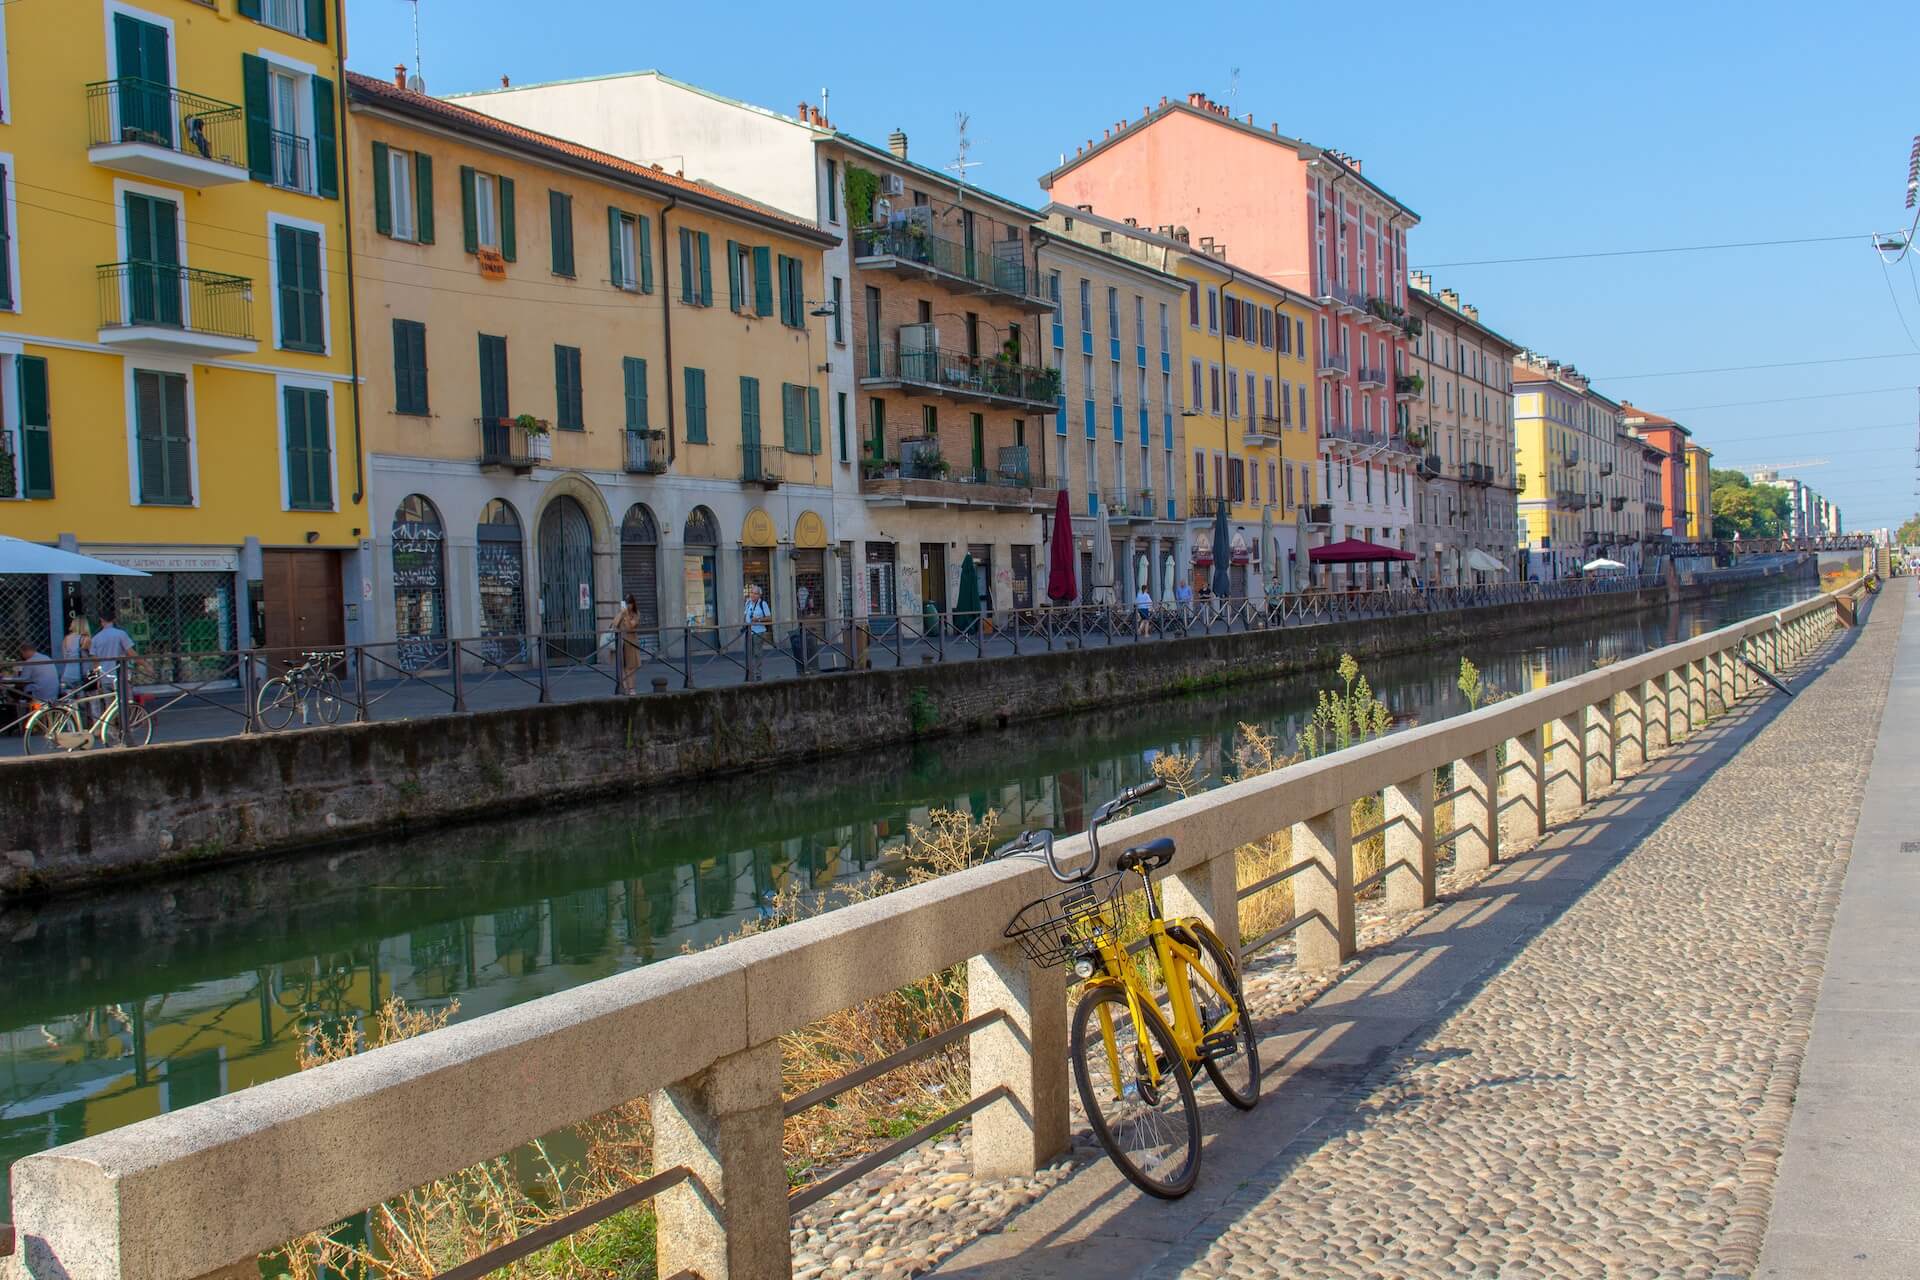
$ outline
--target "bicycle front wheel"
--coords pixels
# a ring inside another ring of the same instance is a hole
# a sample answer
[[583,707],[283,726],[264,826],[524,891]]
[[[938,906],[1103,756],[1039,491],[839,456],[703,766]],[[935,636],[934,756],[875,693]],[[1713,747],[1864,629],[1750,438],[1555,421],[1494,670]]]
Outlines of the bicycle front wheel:
[[[1074,1012],[1071,1047],[1076,1086],[1097,1140],[1121,1172],[1143,1191],[1158,1198],[1175,1199],[1187,1193],[1195,1183],[1199,1169],[1201,1130],[1198,1108],[1187,1065],[1160,1019],[1145,1005],[1141,1022],[1133,1020],[1124,990],[1101,985],[1083,995]],[[1154,1071],[1150,1072],[1148,1054],[1153,1054]]]
[[59,705],[48,705],[33,713],[23,727],[23,744],[26,754],[47,754],[71,750],[77,745],[83,734],[77,718],[71,708]]
[[342,713],[343,699],[339,681],[335,676],[329,674],[319,677],[314,693],[314,710],[321,722],[330,725],[337,723]]
[[[1240,1110],[1252,1110],[1259,1098],[1261,1071],[1257,1039],[1237,970],[1220,940],[1207,928],[1197,927],[1184,930],[1196,943],[1201,954],[1197,964],[1186,968],[1186,977],[1203,1035],[1201,1051],[1207,1074],[1227,1101]],[[1231,1029],[1214,1031],[1231,1014],[1236,1015]],[[1202,971],[1213,979],[1211,984],[1201,976]]]
[[116,737],[124,741],[125,746],[142,747],[150,743],[153,729],[153,716],[145,707],[133,702],[129,702],[124,727],[124,733],[116,733]]
[[298,708],[298,695],[285,676],[271,678],[261,686],[256,703],[256,714],[260,723],[269,730],[284,729],[291,721]]

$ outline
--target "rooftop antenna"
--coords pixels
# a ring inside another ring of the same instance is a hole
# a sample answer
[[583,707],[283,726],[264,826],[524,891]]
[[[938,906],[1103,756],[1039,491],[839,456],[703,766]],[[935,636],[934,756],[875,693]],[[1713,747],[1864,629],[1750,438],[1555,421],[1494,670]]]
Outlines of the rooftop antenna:
[[970,161],[971,141],[968,134],[970,115],[963,111],[955,114],[957,136],[955,161],[947,167],[958,175],[958,187],[956,208],[963,208],[965,187],[967,182],[967,171],[981,162]]
[[820,92],[820,100],[821,104],[820,111],[823,122],[830,121],[829,108],[829,88],[823,85]]
[[415,57],[414,72],[409,86],[414,92],[425,93],[424,73],[421,51],[420,14],[420,0],[404,0],[412,6],[413,15],[412,20]]
[[1240,75],[1240,69],[1237,65],[1230,69],[1230,85],[1229,90],[1230,108],[1237,108],[1237,99]]

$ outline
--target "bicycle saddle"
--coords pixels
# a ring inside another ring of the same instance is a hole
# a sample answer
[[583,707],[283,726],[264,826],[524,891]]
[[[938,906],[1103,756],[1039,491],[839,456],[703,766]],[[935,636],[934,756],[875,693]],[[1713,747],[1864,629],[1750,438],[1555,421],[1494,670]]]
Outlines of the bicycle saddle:
[[1121,853],[1116,864],[1121,871],[1132,871],[1143,868],[1150,870],[1162,868],[1171,862],[1175,854],[1175,841],[1168,837],[1162,837],[1144,844],[1130,848]]

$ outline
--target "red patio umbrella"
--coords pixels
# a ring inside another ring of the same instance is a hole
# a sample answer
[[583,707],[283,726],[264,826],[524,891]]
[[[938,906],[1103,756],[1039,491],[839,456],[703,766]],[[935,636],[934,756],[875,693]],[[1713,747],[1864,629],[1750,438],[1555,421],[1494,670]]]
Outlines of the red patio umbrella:
[[1048,599],[1056,603],[1073,602],[1077,597],[1076,569],[1069,498],[1065,489],[1058,491],[1051,546],[1047,590]]
[[1350,564],[1389,561],[1411,561],[1417,559],[1413,553],[1357,539],[1348,540],[1311,548],[1309,553],[1310,561],[1328,564]]

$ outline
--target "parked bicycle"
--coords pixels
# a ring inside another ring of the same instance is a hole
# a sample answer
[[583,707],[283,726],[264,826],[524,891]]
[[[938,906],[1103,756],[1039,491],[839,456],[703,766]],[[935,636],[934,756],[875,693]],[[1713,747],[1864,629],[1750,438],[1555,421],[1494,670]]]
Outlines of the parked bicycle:
[[81,751],[95,747],[146,746],[152,739],[153,715],[130,695],[127,701],[125,723],[121,721],[119,696],[113,680],[98,673],[53,703],[38,703],[23,725],[23,743],[26,754]]
[[[1054,855],[1051,831],[1023,832],[995,855],[1039,852],[1055,878],[1071,886],[1022,907],[1005,931],[1037,965],[1067,965],[1081,984],[1071,1023],[1071,1055],[1077,1091],[1096,1138],[1123,1175],[1150,1195],[1171,1200],[1187,1193],[1198,1178],[1202,1134],[1192,1077],[1202,1068],[1226,1101],[1244,1111],[1258,1102],[1261,1072],[1257,1042],[1232,951],[1198,918],[1164,919],[1152,875],[1172,862],[1176,843],[1165,837],[1122,851],[1113,870],[1102,874],[1099,829],[1165,786],[1157,780],[1123,792],[1096,810],[1088,826],[1090,857],[1083,867],[1064,869]],[[1144,904],[1136,908],[1126,899],[1128,876],[1138,876]]]
[[334,666],[345,659],[340,651],[308,651],[303,654],[306,661],[263,683],[256,700],[256,717],[269,730],[284,729],[298,715],[303,726],[317,722],[331,725],[338,721],[344,704],[339,681],[333,671]]

